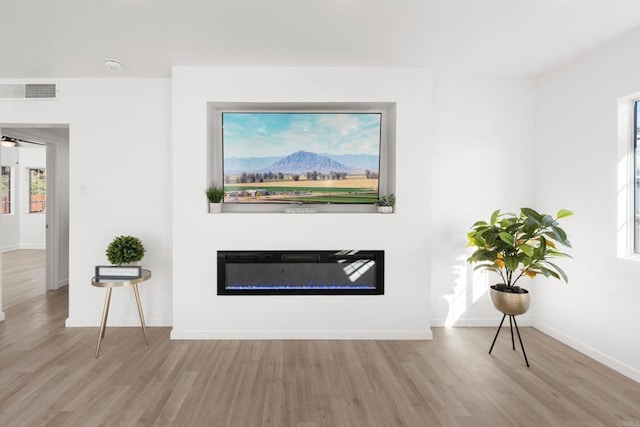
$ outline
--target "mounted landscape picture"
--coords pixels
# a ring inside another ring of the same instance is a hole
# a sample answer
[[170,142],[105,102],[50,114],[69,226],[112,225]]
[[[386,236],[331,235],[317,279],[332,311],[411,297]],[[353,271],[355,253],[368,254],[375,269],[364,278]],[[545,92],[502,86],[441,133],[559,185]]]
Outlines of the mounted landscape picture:
[[375,204],[378,198],[382,115],[378,113],[313,113],[291,112],[222,112],[223,171],[225,196],[224,203],[290,203],[335,204]]

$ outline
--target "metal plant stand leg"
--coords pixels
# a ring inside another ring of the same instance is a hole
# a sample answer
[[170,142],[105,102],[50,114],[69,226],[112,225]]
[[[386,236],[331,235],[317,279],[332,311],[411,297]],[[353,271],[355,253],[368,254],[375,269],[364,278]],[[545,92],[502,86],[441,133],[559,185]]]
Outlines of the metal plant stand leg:
[[495,336],[493,342],[489,351],[489,354],[491,354],[491,352],[494,346],[499,333],[506,316],[506,314],[504,314],[499,326]]
[[523,353],[527,367],[530,367],[527,357],[523,344],[519,331],[515,318],[515,316],[510,316],[513,317],[513,321],[516,328],[516,332],[517,332],[520,343]]
[[102,340],[104,338],[109,309],[110,304],[111,294],[112,288],[107,288],[107,292],[106,294],[101,323],[98,339],[95,357],[98,358]]
[[133,284],[133,288],[136,301],[142,329],[146,345],[149,345],[148,340],[146,332],[146,327],[142,309],[139,293],[137,284]]
[[[528,360],[519,331],[516,320],[514,316],[509,315],[510,326],[512,342],[512,347],[515,351],[515,345],[513,333],[513,325],[515,327],[519,340],[523,353],[527,367],[530,367]],[[491,354],[493,348],[500,332],[502,326],[507,315],[504,314],[497,331],[488,354]]]
[[509,318],[510,324],[510,328],[512,344],[512,348],[515,352],[515,344],[514,339],[513,328],[512,317],[514,317],[510,315]]

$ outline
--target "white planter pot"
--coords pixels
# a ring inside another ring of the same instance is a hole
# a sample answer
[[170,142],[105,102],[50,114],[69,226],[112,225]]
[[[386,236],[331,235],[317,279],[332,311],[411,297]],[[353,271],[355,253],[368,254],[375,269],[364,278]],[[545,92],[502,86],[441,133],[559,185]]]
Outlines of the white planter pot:
[[391,206],[378,206],[378,212],[381,213],[392,213],[393,211],[393,207]]
[[220,213],[222,209],[222,203],[210,203],[209,206],[209,212],[212,213]]

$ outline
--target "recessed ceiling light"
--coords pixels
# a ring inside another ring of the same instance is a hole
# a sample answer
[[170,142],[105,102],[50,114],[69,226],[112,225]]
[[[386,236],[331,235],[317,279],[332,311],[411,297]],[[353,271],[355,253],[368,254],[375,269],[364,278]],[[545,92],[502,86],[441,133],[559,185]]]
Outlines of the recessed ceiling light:
[[104,63],[106,68],[111,71],[122,71],[123,69],[123,65],[120,61],[113,59],[105,59]]

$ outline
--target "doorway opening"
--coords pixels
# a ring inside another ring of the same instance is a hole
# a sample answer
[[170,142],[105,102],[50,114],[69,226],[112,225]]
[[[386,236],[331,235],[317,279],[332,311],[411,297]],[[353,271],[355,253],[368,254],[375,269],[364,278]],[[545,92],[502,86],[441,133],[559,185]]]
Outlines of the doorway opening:
[[2,124],[0,128],[2,143],[0,158],[2,166],[2,208],[0,218],[0,268],[1,305],[4,309],[50,290],[56,290],[68,284],[69,270],[68,264],[69,254],[69,125]]

